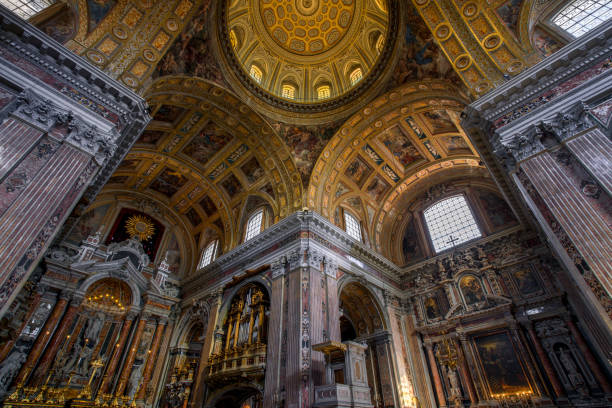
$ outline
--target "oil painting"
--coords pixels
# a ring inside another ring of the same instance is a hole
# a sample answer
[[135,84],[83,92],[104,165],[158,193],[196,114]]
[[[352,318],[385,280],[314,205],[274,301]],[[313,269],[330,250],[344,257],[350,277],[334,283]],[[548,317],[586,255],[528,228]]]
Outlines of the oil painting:
[[265,175],[265,172],[255,157],[250,158],[245,164],[241,166],[241,169],[250,184],[254,183],[260,179]]
[[511,340],[507,332],[501,332],[499,333],[476,337],[474,340],[477,348],[480,360],[484,370],[486,381],[489,387],[491,394],[504,394],[526,392],[532,391],[522,366],[516,354]]
[[480,190],[478,194],[479,199],[490,222],[495,230],[500,229],[509,225],[514,224],[517,222],[511,209],[503,198],[491,192]]
[[534,274],[533,271],[528,268],[524,268],[514,271],[512,274],[513,277],[518,290],[521,296],[538,294],[543,292],[542,288],[539,281]]
[[464,298],[467,305],[471,305],[477,303],[485,301],[486,299],[484,292],[479,279],[472,275],[467,275],[460,279],[459,285]]

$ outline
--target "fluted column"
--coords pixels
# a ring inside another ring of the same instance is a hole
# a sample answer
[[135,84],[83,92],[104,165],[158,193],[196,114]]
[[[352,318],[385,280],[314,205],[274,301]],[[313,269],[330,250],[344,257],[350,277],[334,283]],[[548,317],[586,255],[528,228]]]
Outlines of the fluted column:
[[158,324],[154,335],[153,342],[149,351],[146,363],[143,372],[141,385],[136,397],[136,399],[142,400],[145,396],[146,390],[151,379],[154,363],[156,359],[157,354],[163,333],[167,323],[165,320],[161,320]]
[[118,339],[113,350],[108,366],[103,378],[102,384],[100,388],[101,392],[108,393],[110,389],[111,382],[123,351],[125,344],[127,340],[132,323],[135,316],[128,314],[125,319]]
[[559,380],[546,351],[544,350],[531,322],[527,322],[523,324],[526,328],[534,346],[537,354],[540,360],[552,386],[556,398],[562,397],[565,393],[562,385]]
[[447,406],[446,401],[442,384],[433,350],[432,344],[430,342],[426,342],[425,346],[426,346],[428,356],[430,363],[430,367],[433,378],[439,405],[442,406]]
[[123,395],[126,386],[130,375],[139,345],[142,334],[145,327],[148,319],[148,315],[143,315],[140,320],[137,327],[128,353],[121,373],[120,380],[115,393],[117,395]]
[[16,383],[19,384],[25,383],[29,374],[31,373],[46,344],[57,326],[68,302],[68,294],[61,294],[52,311],[29,353],[26,361],[16,379]]
[[596,378],[602,389],[607,394],[612,393],[612,389],[607,379],[585,341],[581,333],[571,319],[567,319],[566,324],[570,329],[575,340],[593,374]]

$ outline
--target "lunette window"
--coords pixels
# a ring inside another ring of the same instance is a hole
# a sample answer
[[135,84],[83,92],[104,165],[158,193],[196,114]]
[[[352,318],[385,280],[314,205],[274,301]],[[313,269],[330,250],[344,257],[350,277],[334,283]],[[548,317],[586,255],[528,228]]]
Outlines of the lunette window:
[[481,232],[463,195],[458,195],[440,201],[423,212],[431,240],[437,253],[481,236]]
[[345,211],[344,214],[345,225],[345,229],[349,236],[350,236],[356,240],[361,241],[362,239],[361,231],[361,227],[359,221],[352,215]]
[[248,221],[245,236],[245,241],[247,241],[259,234],[261,232],[263,219],[263,210],[259,210],[250,217]]

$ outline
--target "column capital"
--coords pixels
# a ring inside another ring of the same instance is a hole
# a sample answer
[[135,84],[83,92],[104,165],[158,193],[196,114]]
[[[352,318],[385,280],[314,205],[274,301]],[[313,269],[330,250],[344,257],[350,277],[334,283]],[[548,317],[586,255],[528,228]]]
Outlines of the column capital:
[[47,132],[55,128],[64,135],[62,140],[95,157],[96,162],[101,165],[113,156],[116,147],[114,142],[118,137],[118,132],[107,133],[100,130],[75,116],[73,112],[62,108],[58,106],[50,100],[43,97],[30,89],[25,89],[17,98],[15,109],[12,114],[16,117],[35,127]]

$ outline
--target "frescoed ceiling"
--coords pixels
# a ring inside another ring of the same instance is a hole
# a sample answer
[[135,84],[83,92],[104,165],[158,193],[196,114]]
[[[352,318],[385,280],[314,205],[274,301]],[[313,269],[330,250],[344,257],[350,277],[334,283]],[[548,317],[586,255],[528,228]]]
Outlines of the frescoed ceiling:
[[[337,222],[338,209],[349,208],[366,224],[367,242],[380,249],[380,233],[406,193],[450,170],[469,173],[484,171],[476,151],[458,126],[460,113],[470,101],[522,71],[559,46],[539,32],[536,22],[544,3],[515,0],[337,0],[293,1],[261,0],[107,0],[73,0],[34,20],[40,28],[147,99],[154,119],[107,184],[105,192],[130,192],[140,196],[148,196],[175,212],[190,230],[196,247],[202,244],[203,236],[213,233],[221,237],[226,250],[240,243],[239,221],[247,207],[256,201],[270,204],[276,220],[306,206]],[[256,63],[265,75],[259,84],[251,79],[249,69]],[[316,86],[324,83],[331,86],[330,98],[317,98]],[[282,97],[283,82],[297,86],[295,98]],[[349,71],[359,65],[363,78],[351,85]]]

